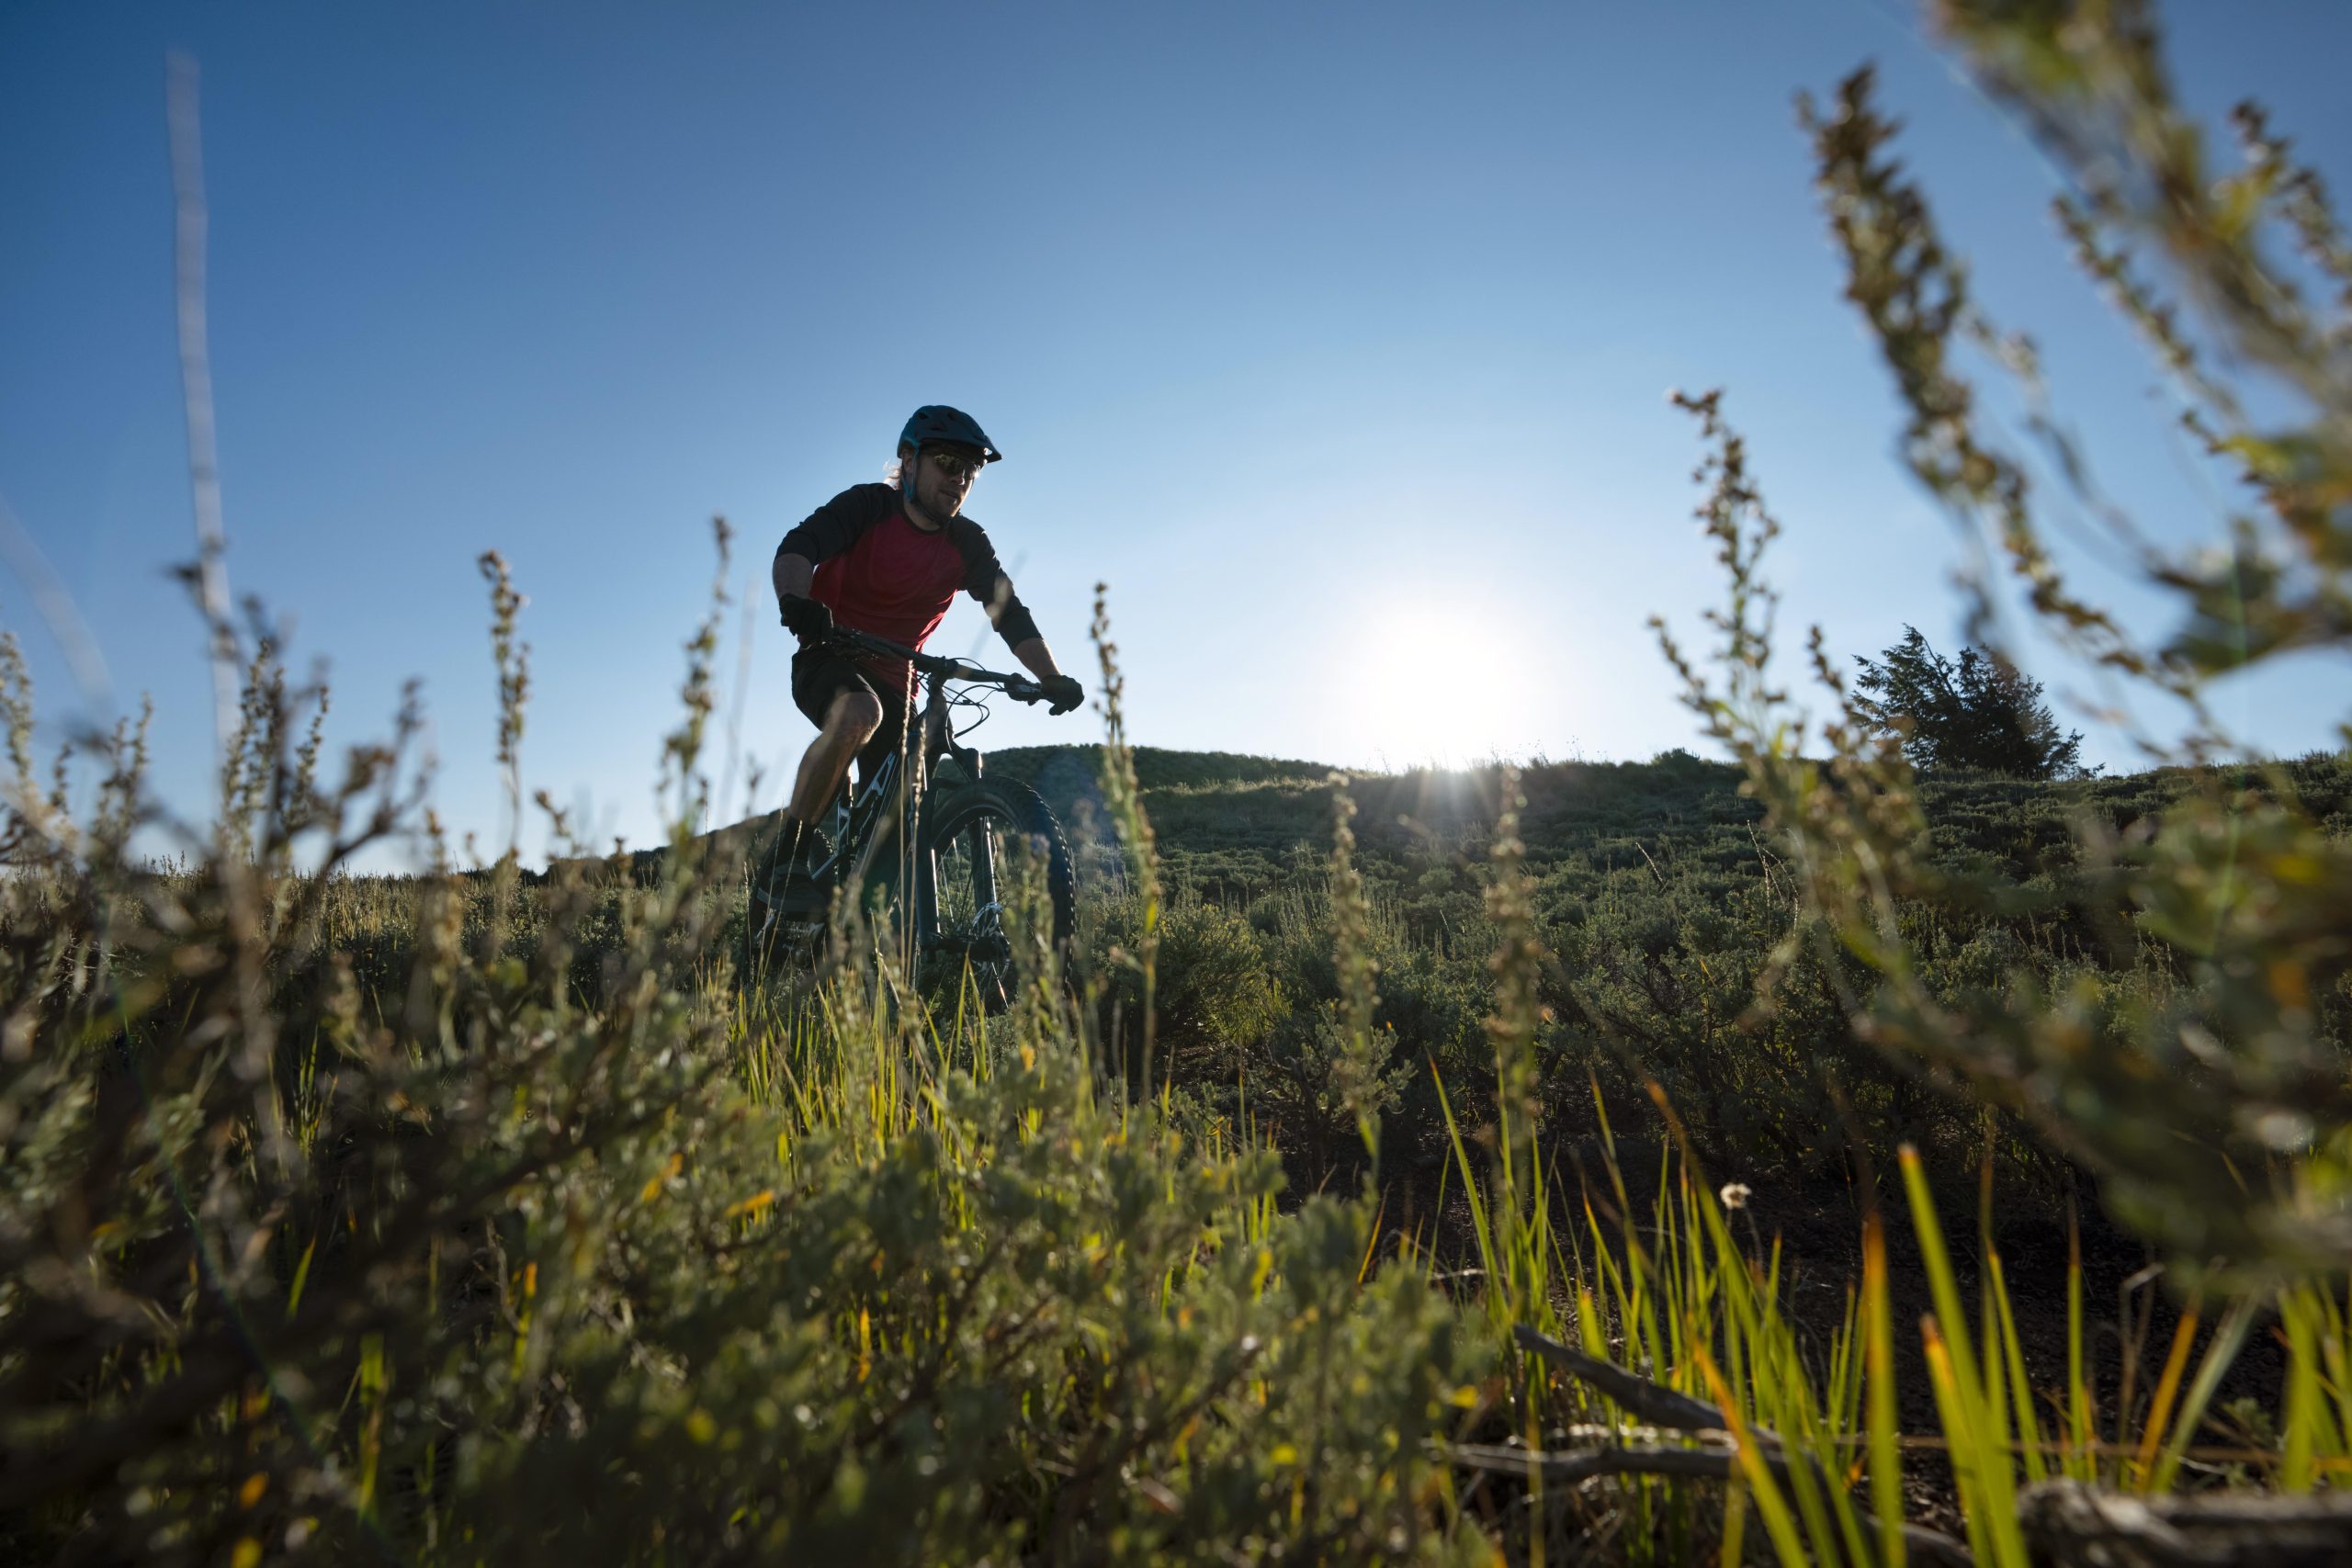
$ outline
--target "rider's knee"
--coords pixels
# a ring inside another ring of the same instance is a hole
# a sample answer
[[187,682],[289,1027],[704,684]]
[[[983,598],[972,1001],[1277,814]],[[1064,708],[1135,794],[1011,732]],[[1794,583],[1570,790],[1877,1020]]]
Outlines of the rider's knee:
[[831,711],[831,728],[838,733],[862,742],[870,738],[879,728],[884,716],[881,701],[870,692],[853,691],[841,693],[836,698]]

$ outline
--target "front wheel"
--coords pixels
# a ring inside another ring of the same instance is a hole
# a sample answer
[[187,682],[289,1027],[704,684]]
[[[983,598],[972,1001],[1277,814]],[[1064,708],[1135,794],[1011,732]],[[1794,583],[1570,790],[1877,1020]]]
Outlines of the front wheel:
[[971,985],[984,1011],[994,1015],[1007,1010],[1023,980],[1034,977],[1048,953],[1067,955],[1074,925],[1075,892],[1071,859],[1059,826],[1036,792],[1016,782],[987,779],[950,791],[928,809],[918,871],[929,883],[926,908],[936,912],[921,936],[922,985],[944,998]]

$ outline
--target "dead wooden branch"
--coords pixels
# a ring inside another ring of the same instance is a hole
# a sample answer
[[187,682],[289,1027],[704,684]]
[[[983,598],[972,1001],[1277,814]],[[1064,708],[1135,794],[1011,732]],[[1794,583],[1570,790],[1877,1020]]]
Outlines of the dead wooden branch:
[[[1461,1445],[1453,1450],[1456,1461],[1487,1473],[1516,1475],[1542,1484],[1571,1485],[1601,1475],[1636,1473],[1730,1482],[1737,1474],[1738,1454],[1722,1409],[1586,1354],[1524,1325],[1517,1325],[1514,1340],[1577,1381],[1596,1390],[1653,1427],[1619,1432],[1585,1425],[1569,1429],[1569,1436],[1604,1438],[1596,1448],[1559,1452],[1484,1445]],[[1905,1524],[1901,1527],[1908,1558],[1929,1568],[1973,1568],[1973,1559],[1962,1542],[1936,1531]],[[1826,1489],[1833,1484],[1828,1472],[1810,1455],[1792,1452],[1777,1433],[1751,1425],[1758,1455],[1774,1474],[1785,1481],[1799,1463],[1814,1483]],[[1625,1438],[1654,1438],[1661,1428],[1699,1438],[1697,1446],[1667,1446],[1652,1441],[1625,1442]],[[1866,1534],[1876,1535],[1879,1522],[1856,1502],[1854,1516]]]
[[1521,1348],[1537,1354],[1577,1381],[1599,1391],[1637,1417],[1657,1426],[1687,1431],[1721,1431],[1728,1427],[1723,1412],[1714,1404],[1663,1386],[1580,1351],[1524,1325],[1514,1326],[1514,1338]]
[[2102,1491],[2068,1480],[2030,1486],[2019,1495],[2018,1518],[2033,1562],[2053,1568],[2324,1568],[2352,1562],[2352,1498],[2339,1495],[2288,1495],[2245,1494],[2137,1496]]

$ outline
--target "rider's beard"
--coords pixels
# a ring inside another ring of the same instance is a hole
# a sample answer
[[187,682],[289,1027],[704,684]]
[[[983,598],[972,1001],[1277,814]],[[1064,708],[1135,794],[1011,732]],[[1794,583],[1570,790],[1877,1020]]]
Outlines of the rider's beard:
[[918,488],[918,502],[924,516],[935,525],[944,525],[960,512],[960,495],[950,487],[935,486]]

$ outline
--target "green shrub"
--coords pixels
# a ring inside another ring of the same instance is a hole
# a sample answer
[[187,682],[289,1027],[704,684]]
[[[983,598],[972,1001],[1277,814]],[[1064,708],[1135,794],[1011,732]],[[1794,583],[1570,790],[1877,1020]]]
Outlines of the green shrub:
[[[2083,875],[2011,883],[1944,865],[1902,749],[1814,639],[1814,666],[1832,704],[1825,762],[1801,755],[1808,732],[1768,672],[1775,598],[1757,567],[1776,530],[1714,395],[1687,400],[1711,442],[1705,520],[1731,581],[1716,683],[1668,645],[1695,711],[1738,758],[1800,877],[1814,940],[1840,945],[1873,972],[1848,1007],[1860,1033],[1956,1074],[2102,1173],[2106,1196],[2189,1268],[2346,1269],[2344,1169],[2352,1149],[2343,1003],[2352,976],[2352,845],[2328,823],[2340,797],[2324,765],[2199,770],[2145,829],[2121,833],[2087,813],[2074,832]],[[1804,108],[1849,288],[1905,399],[1908,465],[1964,527],[1990,537],[2053,637],[2115,676],[2183,705],[2192,722],[2178,760],[2195,765],[2232,755],[2203,698],[2210,679],[2294,649],[2352,648],[2352,387],[2340,343],[2352,305],[2352,255],[2319,187],[2250,104],[2234,114],[2244,158],[2234,173],[2211,172],[2199,129],[2170,96],[2152,21],[2134,6],[2111,14],[1951,4],[1940,14],[1965,63],[2034,129],[2069,184],[2058,211],[2077,256],[2172,375],[2187,422],[2265,513],[2230,521],[2232,547],[2219,557],[2171,557],[2116,525],[2142,577],[2186,612],[2169,641],[2148,645],[2070,589],[2044,545],[2029,469],[1988,434],[1963,358],[1973,348],[2022,384],[2034,435],[2094,515],[2117,520],[2060,424],[2046,413],[2032,344],[1987,321],[1920,194],[1888,152],[1895,129],[1877,109],[1867,68],[1845,80],[1834,109]],[[2000,920],[2066,911],[2075,961],[2052,965],[1989,934],[1939,976],[1918,942],[1920,903]],[[2244,367],[2278,371],[2289,401],[2276,418],[2247,413]],[[2335,291],[2312,296],[2274,252],[2283,235]],[[2135,980],[2119,985],[2079,962],[2086,939]],[[2041,848],[1970,833],[1980,848],[2017,857]],[[1992,625],[1991,587],[1976,583],[1978,625]]]
[[[1371,1217],[1361,1204],[1314,1201],[1278,1214],[1279,1163],[1250,1140],[1102,1095],[1083,1017],[1050,978],[992,1024],[923,1017],[879,951],[808,987],[739,991],[709,964],[741,912],[738,838],[695,839],[681,818],[666,854],[642,865],[571,860],[534,888],[505,861],[487,875],[356,881],[339,855],[403,818],[352,814],[402,777],[397,750],[363,753],[339,795],[314,788],[263,661],[238,763],[260,800],[192,866],[141,875],[120,858],[147,806],[125,740],[94,830],[20,789],[1,829],[16,868],[0,886],[0,994],[9,998],[0,1086],[0,1533],[11,1554],[244,1563],[284,1556],[703,1561],[732,1555],[909,1561],[1220,1561],[1290,1551],[1338,1560],[1459,1558],[1476,1539],[1447,1504],[1441,1452],[1489,1354],[1416,1270],[1365,1274]],[[1193,902],[1162,925],[1180,1040],[1262,1033],[1276,1000],[1246,921]],[[696,800],[691,702],[671,795]],[[692,648],[688,694],[702,688],[708,638]],[[12,709],[29,712],[20,665],[7,664]]]

